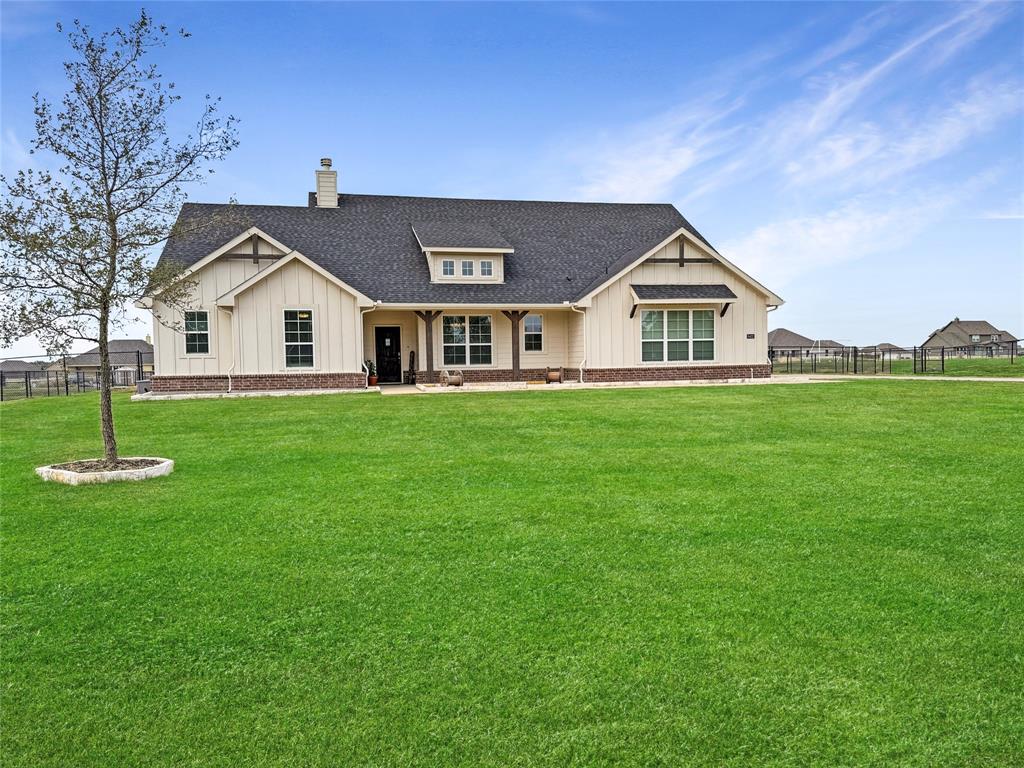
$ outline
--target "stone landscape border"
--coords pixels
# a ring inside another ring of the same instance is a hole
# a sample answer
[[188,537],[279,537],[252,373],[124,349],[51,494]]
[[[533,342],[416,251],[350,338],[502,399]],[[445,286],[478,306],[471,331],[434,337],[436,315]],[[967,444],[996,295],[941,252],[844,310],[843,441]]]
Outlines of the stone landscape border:
[[36,468],[36,473],[45,481],[56,482],[72,485],[77,485],[126,481],[138,481],[168,475],[173,471],[174,460],[160,457],[128,457],[134,459],[151,459],[161,462],[152,466],[134,469],[128,469],[94,472],[80,472],[56,468],[53,464]]

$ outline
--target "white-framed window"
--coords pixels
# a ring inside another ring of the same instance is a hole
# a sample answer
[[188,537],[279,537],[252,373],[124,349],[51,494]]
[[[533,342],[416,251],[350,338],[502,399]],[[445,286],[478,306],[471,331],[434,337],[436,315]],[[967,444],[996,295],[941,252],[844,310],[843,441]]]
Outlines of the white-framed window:
[[470,277],[474,275],[474,262],[471,260],[463,260],[461,263],[461,275],[464,277]]
[[971,335],[971,341],[976,343],[981,341],[980,340],[980,335],[974,334],[976,335]]
[[285,366],[289,368],[310,368],[314,366],[314,346],[313,313],[312,309],[289,309],[284,311],[284,330]]
[[990,339],[991,342],[998,342],[1000,338],[1000,334],[991,334]]
[[543,351],[543,316],[538,314],[529,314],[523,320],[524,351],[529,352],[539,352]]
[[489,260],[482,260],[480,263],[480,275],[485,277],[489,277],[493,276],[493,262]]
[[715,360],[714,343],[714,310],[641,310],[641,358],[643,362],[711,361]]
[[204,310],[184,311],[185,347],[185,353],[205,355],[210,353],[209,314]]
[[492,361],[492,323],[490,315],[445,315],[442,319],[442,340],[444,365],[489,365]]
[[442,275],[448,277],[454,277],[455,273],[455,260],[444,259],[446,260],[442,260]]

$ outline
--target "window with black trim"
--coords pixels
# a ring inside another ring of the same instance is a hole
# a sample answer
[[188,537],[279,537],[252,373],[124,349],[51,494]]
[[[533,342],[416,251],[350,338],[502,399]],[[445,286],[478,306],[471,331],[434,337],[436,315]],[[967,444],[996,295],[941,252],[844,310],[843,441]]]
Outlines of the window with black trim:
[[184,312],[185,348],[185,354],[210,354],[209,319],[208,311],[203,310],[194,310]]
[[492,336],[491,317],[487,315],[473,315],[469,316],[453,315],[445,315],[442,319],[442,334],[443,360],[445,365],[489,365],[492,361]]
[[543,316],[531,314],[525,317],[523,321],[524,337],[524,351],[529,352],[538,352],[543,351]]
[[641,358],[643,362],[711,361],[715,360],[714,343],[714,310],[642,310],[641,315]]
[[284,310],[285,367],[314,367],[314,355],[313,314],[312,310],[300,309],[298,310]]

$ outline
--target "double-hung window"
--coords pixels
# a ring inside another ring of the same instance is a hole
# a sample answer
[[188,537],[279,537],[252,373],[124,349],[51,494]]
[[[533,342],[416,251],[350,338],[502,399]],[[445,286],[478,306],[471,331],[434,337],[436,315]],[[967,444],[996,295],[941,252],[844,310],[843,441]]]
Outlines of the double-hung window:
[[209,325],[209,319],[208,312],[203,310],[185,311],[184,316],[185,340],[185,354],[209,354],[210,350]]
[[455,261],[446,259],[447,260],[442,260],[442,275],[446,277],[454,277],[455,273]]
[[714,361],[714,310],[643,310],[641,314],[641,358],[644,362]]
[[461,273],[463,277],[470,277],[474,275],[474,262],[471,260],[463,260],[461,263]]
[[487,315],[472,315],[468,316],[446,315],[442,319],[442,333],[443,361],[445,365],[486,365],[492,363],[492,334],[491,317]]
[[530,314],[524,318],[524,351],[529,352],[538,352],[543,351],[543,316]]
[[289,368],[314,367],[314,345],[313,314],[312,310],[298,309],[300,310],[284,310],[284,317],[285,366]]

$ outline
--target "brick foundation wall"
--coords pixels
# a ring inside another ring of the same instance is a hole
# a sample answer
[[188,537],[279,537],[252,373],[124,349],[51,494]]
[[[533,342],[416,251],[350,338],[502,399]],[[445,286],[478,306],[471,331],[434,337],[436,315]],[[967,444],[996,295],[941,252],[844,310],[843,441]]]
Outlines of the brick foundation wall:
[[585,369],[584,380],[590,382],[666,381],[679,380],[705,380],[771,378],[771,366],[766,364],[759,365],[721,365],[664,367],[660,366],[650,366],[627,368],[619,368]]
[[[254,391],[320,389],[350,389],[363,388],[365,384],[365,376],[361,373],[274,373],[270,374],[241,374],[231,376],[231,391]],[[194,375],[156,376],[152,377],[152,391],[161,393],[228,392],[228,375],[216,375]]]
[[[767,378],[771,377],[771,366],[766,364],[754,365],[719,365],[663,367],[659,366],[649,366],[626,368],[584,368],[584,380],[588,382],[613,382],[734,379]],[[462,368],[467,383],[509,382],[513,380],[511,369],[484,369]],[[520,381],[544,380],[547,369],[521,369]],[[565,383],[579,381],[579,368],[562,368]],[[428,382],[426,371],[419,371],[416,379],[420,384]],[[441,374],[437,370],[435,378]]]
[[[513,381],[512,369],[479,369],[451,367],[449,371],[462,370],[466,383],[496,383]],[[532,369],[522,368],[520,372],[519,381],[539,381],[546,379],[547,368]],[[417,383],[428,383],[426,371],[417,371]],[[435,374],[435,381],[440,381],[440,369]]]

